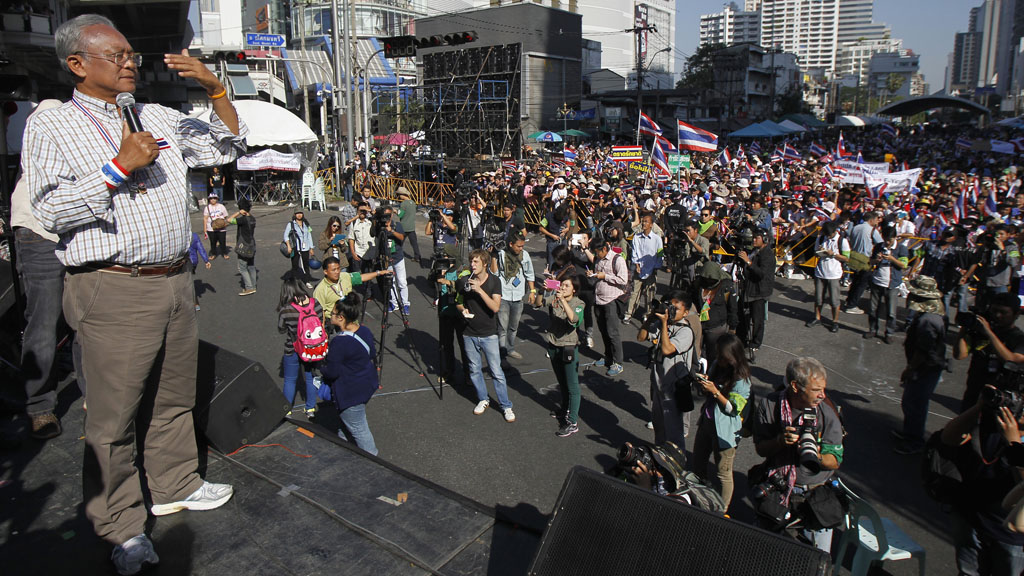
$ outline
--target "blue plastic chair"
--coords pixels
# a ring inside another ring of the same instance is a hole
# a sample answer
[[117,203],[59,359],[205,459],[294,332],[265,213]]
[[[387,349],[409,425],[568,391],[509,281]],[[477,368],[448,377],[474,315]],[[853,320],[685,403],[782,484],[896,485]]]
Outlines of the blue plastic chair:
[[925,576],[926,551],[889,518],[883,518],[864,500],[851,491],[847,486],[840,481],[840,486],[849,498],[849,511],[847,517],[847,526],[842,535],[834,566],[837,575],[850,545],[857,544],[851,569],[852,576],[867,576],[872,565],[886,561],[895,561],[917,558],[919,563],[919,575]]

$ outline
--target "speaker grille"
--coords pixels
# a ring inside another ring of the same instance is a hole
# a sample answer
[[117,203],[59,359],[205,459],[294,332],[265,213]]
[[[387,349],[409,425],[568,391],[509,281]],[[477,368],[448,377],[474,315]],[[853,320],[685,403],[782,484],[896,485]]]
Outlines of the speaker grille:
[[790,576],[827,574],[831,572],[830,560],[827,554],[789,539],[642,490],[618,480],[577,466],[570,472],[530,573],[537,576],[599,575],[604,574],[620,576],[657,574]]

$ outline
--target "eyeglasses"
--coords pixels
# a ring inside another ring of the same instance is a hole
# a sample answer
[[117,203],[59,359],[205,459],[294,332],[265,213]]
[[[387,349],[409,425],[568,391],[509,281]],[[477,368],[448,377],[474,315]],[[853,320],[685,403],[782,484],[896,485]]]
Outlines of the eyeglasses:
[[119,52],[108,55],[104,55],[82,51],[81,51],[73,53],[75,54],[91,56],[111,62],[120,67],[123,67],[130,61],[135,64],[136,68],[141,67],[143,56],[134,52]]

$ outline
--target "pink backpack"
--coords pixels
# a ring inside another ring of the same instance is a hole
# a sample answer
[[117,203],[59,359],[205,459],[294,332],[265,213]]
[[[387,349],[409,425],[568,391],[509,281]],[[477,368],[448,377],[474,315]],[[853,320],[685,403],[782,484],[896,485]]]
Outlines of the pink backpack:
[[328,350],[328,338],[321,321],[315,311],[313,300],[311,298],[304,307],[294,303],[290,304],[297,310],[299,314],[296,331],[296,337],[293,345],[296,353],[302,362],[316,362],[321,360],[325,357]]

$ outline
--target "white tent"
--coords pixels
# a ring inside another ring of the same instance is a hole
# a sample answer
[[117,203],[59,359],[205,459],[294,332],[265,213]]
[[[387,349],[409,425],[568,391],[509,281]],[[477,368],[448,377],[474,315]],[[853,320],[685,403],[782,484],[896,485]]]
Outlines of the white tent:
[[[241,120],[247,125],[249,132],[247,143],[250,147],[257,146],[269,146],[308,143],[315,143],[318,139],[315,133],[297,116],[286,109],[268,102],[256,100],[237,100],[233,103]],[[197,115],[199,119],[209,122],[211,110],[206,110]]]
[[791,120],[787,119],[777,124],[781,126],[796,132],[807,132],[806,128],[796,123]]

